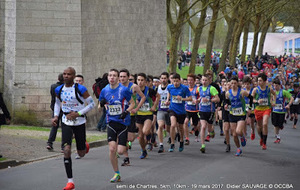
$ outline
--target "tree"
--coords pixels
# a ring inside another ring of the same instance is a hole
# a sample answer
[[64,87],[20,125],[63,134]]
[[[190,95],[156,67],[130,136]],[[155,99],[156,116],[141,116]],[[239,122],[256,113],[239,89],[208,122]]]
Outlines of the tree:
[[191,61],[189,69],[189,73],[195,73],[195,69],[197,58],[199,46],[203,28],[204,27],[206,15],[207,7],[208,0],[202,0],[202,7],[201,14],[200,18],[196,27],[194,25],[190,20],[188,21],[190,25],[194,32],[195,36],[193,41],[193,45],[192,52]]
[[248,37],[249,29],[250,21],[247,21],[246,25],[245,23],[243,38],[243,43],[241,55],[241,60],[240,58],[241,62],[243,62],[244,63],[246,59],[246,53],[247,47]]
[[211,54],[213,46],[215,30],[220,6],[220,0],[215,0],[211,6],[210,4],[210,6],[213,11],[212,20],[210,24],[209,34],[206,48],[206,52],[205,56],[203,72],[210,69]]

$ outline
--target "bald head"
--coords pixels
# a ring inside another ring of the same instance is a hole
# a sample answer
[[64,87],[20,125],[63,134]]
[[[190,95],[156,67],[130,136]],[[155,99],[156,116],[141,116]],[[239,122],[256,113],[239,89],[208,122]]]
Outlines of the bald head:
[[75,69],[73,67],[69,67],[65,69],[63,73],[64,82],[67,87],[72,86],[74,84],[74,80],[76,73]]

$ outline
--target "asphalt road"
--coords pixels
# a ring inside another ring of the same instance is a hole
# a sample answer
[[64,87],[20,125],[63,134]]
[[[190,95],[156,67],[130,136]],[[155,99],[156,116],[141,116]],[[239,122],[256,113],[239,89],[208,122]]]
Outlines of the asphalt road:
[[[108,146],[91,149],[84,159],[76,160],[72,154],[73,172],[76,189],[88,190],[109,189],[296,189],[300,189],[300,127],[298,124],[298,129],[293,129],[290,120],[281,133],[281,144],[274,144],[273,128],[269,124],[269,129],[268,146],[267,150],[262,150],[259,145],[259,139],[257,138],[253,141],[248,138],[247,145],[243,149],[243,155],[239,157],[234,156],[236,149],[231,138],[231,153],[226,153],[223,138],[219,136],[219,127],[215,127],[216,133],[216,137],[206,144],[206,153],[204,154],[199,151],[200,147],[200,142],[194,142],[194,137],[191,136],[191,144],[185,147],[184,152],[178,152],[178,143],[174,153],[167,152],[160,154],[157,153],[158,148],[153,149],[145,160],[139,159],[140,149],[136,140],[133,144],[133,148],[130,150],[131,166],[124,167],[120,167],[122,182],[114,184],[108,182],[114,173],[109,161],[108,152]],[[65,185],[67,180],[62,157],[59,157],[11,168],[0,170],[0,189],[7,190],[21,190],[25,189],[36,190],[47,190],[62,189]],[[121,164],[123,157],[119,158],[119,165]],[[165,149],[170,148],[165,142]]]

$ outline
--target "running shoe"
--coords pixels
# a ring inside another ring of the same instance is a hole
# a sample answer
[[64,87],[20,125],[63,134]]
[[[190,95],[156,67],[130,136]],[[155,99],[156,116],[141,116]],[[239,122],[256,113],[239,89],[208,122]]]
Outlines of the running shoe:
[[75,188],[75,187],[74,183],[70,182],[68,182],[66,186],[66,187],[63,188],[63,190],[74,190]]
[[251,138],[250,136],[251,140],[253,140],[255,139],[255,133],[251,133]]
[[164,152],[164,148],[163,145],[160,145],[158,152],[159,153],[163,153]]
[[121,166],[130,166],[130,162],[128,157],[126,158],[124,158],[123,163],[122,162]]
[[224,132],[222,131],[220,131],[220,136],[224,136]]
[[184,145],[189,145],[190,143],[189,139],[186,139]]
[[207,135],[205,139],[206,142],[210,142],[210,135]]
[[114,178],[111,178],[110,182],[113,183],[122,181],[121,180],[120,174],[114,173],[116,174],[112,177]]
[[262,146],[262,150],[266,150],[267,148],[266,144],[263,144]]
[[236,154],[234,155],[239,156],[242,154],[242,150],[239,148],[238,147]]
[[140,159],[145,159],[147,156],[147,151],[145,150],[146,151],[142,151],[142,153],[140,157]]
[[226,152],[230,152],[231,148],[229,143],[228,145],[227,143]]
[[77,154],[75,157],[75,159],[81,159],[81,157]]
[[86,155],[89,151],[90,147],[88,142],[85,142],[86,146]]
[[171,144],[171,137],[169,137],[167,143],[170,144]]
[[46,148],[50,151],[53,150],[53,146],[51,144],[47,144]]
[[278,137],[274,142],[274,143],[278,143],[279,144],[280,143],[280,139]]
[[153,147],[154,146],[150,143],[149,144],[148,142],[147,147],[146,149],[149,151],[152,151]]
[[241,144],[243,147],[246,146],[246,141],[247,141],[244,136],[242,137],[241,137],[240,141],[241,139]]
[[130,150],[132,146],[132,142],[130,140],[128,143],[128,147]]
[[205,153],[205,145],[204,143],[200,149],[201,152],[204,153]]
[[185,143],[181,142],[180,141],[179,152],[182,152],[184,149],[184,144]]
[[212,137],[210,138],[213,138],[215,137],[215,132],[213,131],[208,134]]
[[263,144],[263,139],[261,137],[260,142],[260,146],[264,145]]
[[175,145],[173,144],[171,144],[169,151],[170,152],[174,152]]
[[199,137],[197,136],[195,136],[195,142],[199,142]]

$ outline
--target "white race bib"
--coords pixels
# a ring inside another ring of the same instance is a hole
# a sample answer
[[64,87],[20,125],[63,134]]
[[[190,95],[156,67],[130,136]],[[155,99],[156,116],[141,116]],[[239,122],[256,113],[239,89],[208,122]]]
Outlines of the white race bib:
[[268,98],[263,98],[261,104],[259,105],[267,106],[269,102],[268,103]]
[[282,110],[283,108],[282,104],[275,104],[275,109],[278,110]]
[[180,100],[176,97],[178,96],[172,96],[172,102],[175,103],[182,103],[182,100]]
[[108,105],[109,113],[109,115],[113,116],[116,115],[120,115],[122,113],[122,109],[121,105]]
[[145,103],[140,107],[139,111],[144,111],[142,112],[150,111],[150,104],[146,102],[147,103]]
[[161,101],[160,104],[160,108],[168,108],[170,107],[165,104],[167,102],[165,101]]
[[243,113],[243,112],[242,108],[232,108],[232,114],[235,115],[242,115]]
[[187,105],[197,105],[191,101],[187,101]]
[[201,103],[200,101],[201,106],[207,106],[211,105],[210,98],[209,96],[204,97],[209,100],[207,101],[209,102],[203,102],[202,98],[201,101]]
[[68,120],[66,116],[62,118],[62,122],[67,125],[70,126],[75,126],[79,125],[79,123],[78,118],[77,118],[73,120]]

